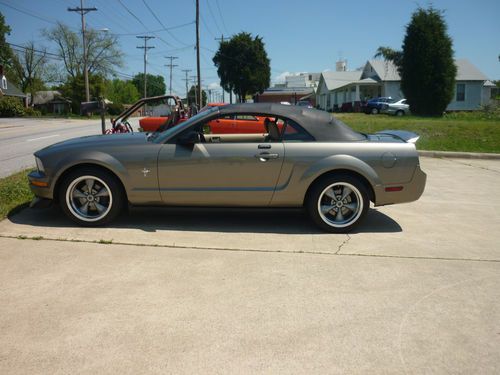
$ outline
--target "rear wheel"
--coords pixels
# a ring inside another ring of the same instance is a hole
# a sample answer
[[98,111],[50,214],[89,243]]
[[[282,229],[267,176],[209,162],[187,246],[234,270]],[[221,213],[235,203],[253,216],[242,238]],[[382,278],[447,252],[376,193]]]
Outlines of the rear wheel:
[[376,108],[372,108],[371,110],[371,114],[378,114],[379,112],[380,111]]
[[357,178],[353,176],[343,174],[322,179],[311,188],[306,201],[306,208],[312,220],[322,229],[329,232],[338,233],[345,233],[350,231],[362,221],[368,210],[370,201],[367,189],[363,183]]
[[59,202],[64,212],[70,219],[79,224],[85,226],[95,226],[107,223],[117,217],[124,207],[125,198],[120,184],[114,176],[107,172],[97,168],[87,167],[75,170],[65,177],[59,190]]
[[397,117],[398,116],[404,116],[404,114],[405,114],[403,110],[399,110],[395,113]]

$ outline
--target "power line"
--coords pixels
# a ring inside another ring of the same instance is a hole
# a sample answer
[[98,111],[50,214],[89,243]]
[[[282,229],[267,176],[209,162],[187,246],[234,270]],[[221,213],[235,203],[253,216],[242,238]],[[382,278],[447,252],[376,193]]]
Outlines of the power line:
[[223,32],[219,26],[217,21],[212,10],[209,0],[206,0],[206,2],[208,6],[209,11],[216,26],[220,33],[222,34]]
[[55,21],[50,20],[33,13],[26,10],[23,10],[21,9],[6,3],[2,1],[0,1],[1,4],[12,9],[24,14],[38,19],[51,24],[57,25],[58,23]]
[[144,46],[137,46],[138,49],[144,49],[144,96],[142,97],[146,98],[147,96],[147,52],[149,49],[156,48],[153,46],[147,46],[147,41],[156,37],[152,36],[136,36],[137,38],[145,40],[144,41]]
[[226,32],[228,32],[228,30],[225,23],[224,18],[222,14],[221,9],[219,3],[219,2],[220,1],[216,0],[216,4],[220,17],[222,21],[223,26]]
[[184,69],[182,70],[185,74],[185,78],[183,80],[185,81],[186,91],[186,104],[188,104],[188,92],[189,94],[188,85],[189,82],[188,73],[191,72],[191,69]]

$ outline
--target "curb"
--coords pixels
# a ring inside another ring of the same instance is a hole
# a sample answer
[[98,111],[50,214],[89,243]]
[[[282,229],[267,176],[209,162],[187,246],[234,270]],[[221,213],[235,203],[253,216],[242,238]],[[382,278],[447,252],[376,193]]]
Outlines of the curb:
[[497,160],[500,160],[500,154],[496,153],[476,153],[460,152],[438,151],[431,151],[419,150],[418,152],[419,156],[425,157],[442,158],[450,158],[473,159]]

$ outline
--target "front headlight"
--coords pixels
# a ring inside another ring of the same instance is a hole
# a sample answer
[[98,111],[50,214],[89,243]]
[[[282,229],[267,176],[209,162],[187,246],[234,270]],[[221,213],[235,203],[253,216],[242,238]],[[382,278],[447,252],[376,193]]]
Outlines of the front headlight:
[[45,172],[42,161],[37,157],[35,157],[36,165],[39,172]]

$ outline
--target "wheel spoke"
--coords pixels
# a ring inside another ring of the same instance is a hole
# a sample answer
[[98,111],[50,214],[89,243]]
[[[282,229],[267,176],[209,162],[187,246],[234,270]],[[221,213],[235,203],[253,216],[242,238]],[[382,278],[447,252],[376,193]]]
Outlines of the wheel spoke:
[[108,190],[104,187],[102,187],[97,194],[94,195],[97,197],[109,196],[109,194]]
[[355,212],[358,206],[357,203],[348,203],[350,204],[346,204],[343,206],[353,212]]
[[85,215],[89,214],[88,213],[89,204],[87,201],[85,204],[81,206],[79,210]]
[[72,193],[72,197],[75,198],[86,198],[86,195],[81,191],[75,188]]
[[343,192],[341,200],[343,200],[349,195],[353,192],[352,191],[349,187],[345,186],[343,189]]
[[85,180],[88,191],[88,193],[91,193],[94,183],[94,180],[92,179],[87,179]]
[[100,214],[102,214],[106,209],[106,207],[97,202],[94,202],[95,207],[99,213]]
[[325,214],[329,212],[337,206],[333,205],[322,205],[321,207],[321,211],[324,215]]
[[334,200],[337,200],[335,194],[333,190],[333,188],[331,188],[327,190],[324,194],[328,197]]
[[335,218],[336,221],[343,221],[344,219],[344,217],[341,211],[343,210],[339,209]]

